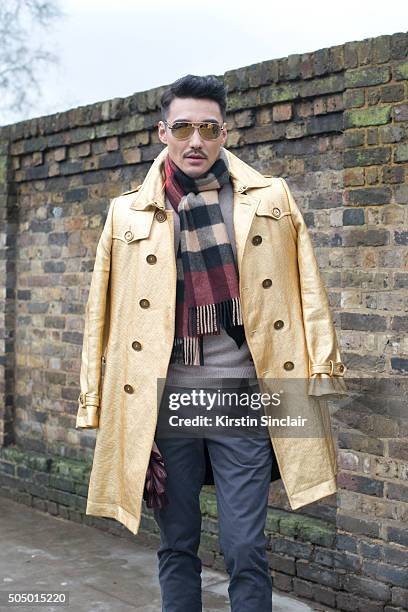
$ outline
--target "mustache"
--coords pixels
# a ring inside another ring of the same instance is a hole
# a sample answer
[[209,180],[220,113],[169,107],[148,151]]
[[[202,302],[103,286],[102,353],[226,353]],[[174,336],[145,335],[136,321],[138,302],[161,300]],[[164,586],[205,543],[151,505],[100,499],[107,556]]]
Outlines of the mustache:
[[187,153],[183,156],[186,157],[192,156],[199,157],[205,159],[206,159],[206,157],[203,153],[194,151],[191,151]]

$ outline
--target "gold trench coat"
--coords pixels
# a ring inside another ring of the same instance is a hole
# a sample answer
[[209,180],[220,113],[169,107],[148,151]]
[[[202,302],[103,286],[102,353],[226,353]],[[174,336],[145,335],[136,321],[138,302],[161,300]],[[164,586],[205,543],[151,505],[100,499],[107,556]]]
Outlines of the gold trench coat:
[[[86,309],[80,375],[80,391],[76,428],[97,428],[93,464],[90,477],[86,513],[115,518],[136,535],[140,523],[144,483],[154,437],[161,394],[157,395],[157,380],[166,378],[173,342],[175,325],[176,269],[174,250],[173,211],[165,210],[165,196],[161,164],[168,151],[166,146],[154,161],[142,185],[111,200],[105,224],[98,245]],[[233,220],[236,243],[240,294],[245,332],[258,379],[301,379],[305,381],[304,393],[314,430],[308,437],[289,438],[269,431],[280,474],[292,510],[336,492],[336,456],[327,407],[327,397],[338,397],[347,393],[343,377],[346,368],[341,361],[328,301],[305,222],[284,179],[264,176],[224,148],[228,157],[234,194]],[[255,234],[262,237],[261,245],[251,242]],[[273,326],[276,320],[283,321],[283,327]],[[261,282],[267,278],[273,281],[265,286]]]

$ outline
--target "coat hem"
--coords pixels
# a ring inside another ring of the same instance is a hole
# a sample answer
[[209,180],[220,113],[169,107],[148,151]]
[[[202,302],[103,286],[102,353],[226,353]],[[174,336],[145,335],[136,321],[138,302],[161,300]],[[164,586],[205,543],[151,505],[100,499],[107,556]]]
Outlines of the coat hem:
[[330,480],[320,483],[301,492],[290,496],[288,496],[290,505],[292,510],[295,510],[303,506],[314,502],[322,498],[337,492],[337,485],[335,479],[330,479]]
[[122,507],[118,505],[97,503],[88,501],[86,509],[86,515],[101,516],[113,518],[121,523],[135,535],[138,533],[140,522],[140,518],[135,517]]

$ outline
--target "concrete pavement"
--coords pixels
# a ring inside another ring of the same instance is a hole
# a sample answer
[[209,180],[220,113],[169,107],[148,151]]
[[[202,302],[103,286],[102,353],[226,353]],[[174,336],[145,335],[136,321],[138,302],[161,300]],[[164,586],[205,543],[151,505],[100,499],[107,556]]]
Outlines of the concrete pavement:
[[[155,549],[143,546],[129,538],[119,537],[92,527],[55,517],[0,496],[0,595],[5,596],[3,591],[69,591],[69,606],[20,604],[19,606],[6,607],[0,598],[0,609],[24,612],[44,611],[57,612],[68,609],[74,612],[161,612],[160,588],[157,576],[156,555]],[[228,575],[203,567],[202,577],[203,593],[203,607],[205,612],[226,612],[230,610],[228,595]],[[310,612],[313,608],[287,595],[273,592],[273,612]]]

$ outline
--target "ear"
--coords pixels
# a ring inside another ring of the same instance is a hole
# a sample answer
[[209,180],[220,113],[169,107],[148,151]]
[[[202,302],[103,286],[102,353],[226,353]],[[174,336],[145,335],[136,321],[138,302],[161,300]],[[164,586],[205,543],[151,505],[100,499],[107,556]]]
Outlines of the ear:
[[163,121],[159,121],[158,126],[158,135],[161,142],[165,144],[168,144],[167,139],[167,134],[166,127]]
[[227,139],[228,134],[227,133],[227,126],[225,121],[225,125],[224,129],[221,134],[221,138],[222,146],[224,145]]

